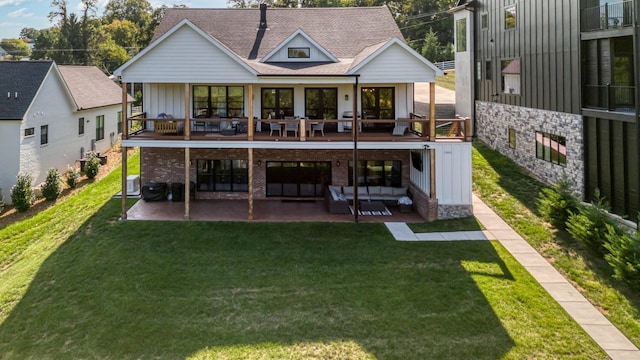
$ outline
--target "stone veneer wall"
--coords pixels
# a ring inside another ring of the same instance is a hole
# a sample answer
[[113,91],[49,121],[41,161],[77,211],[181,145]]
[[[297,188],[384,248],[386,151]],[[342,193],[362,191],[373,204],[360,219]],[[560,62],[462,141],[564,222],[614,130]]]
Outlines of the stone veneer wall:
[[[583,124],[582,116],[573,114],[488,102],[476,101],[476,127],[477,137],[491,148],[510,158],[539,179],[549,184],[556,182],[566,173],[573,186],[573,190],[581,196],[584,192]],[[536,158],[536,147],[535,134],[536,130],[565,137],[567,146],[566,167]],[[516,149],[510,148],[508,137],[510,127],[516,130]]]

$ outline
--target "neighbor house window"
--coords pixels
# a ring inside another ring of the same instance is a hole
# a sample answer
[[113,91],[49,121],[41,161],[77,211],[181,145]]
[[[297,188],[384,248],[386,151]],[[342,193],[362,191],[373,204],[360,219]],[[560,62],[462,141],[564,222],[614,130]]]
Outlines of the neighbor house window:
[[48,144],[48,125],[45,125],[41,126],[41,131],[40,135],[41,137],[40,141],[41,145],[45,145]]
[[34,136],[35,134],[35,128],[31,127],[32,128],[26,128],[24,131],[24,136],[27,137]]
[[240,86],[193,86],[193,105],[194,117],[218,117],[222,118],[239,117],[244,116],[244,87]]
[[466,19],[460,19],[456,21],[456,51],[459,52],[465,52],[466,50]]
[[117,112],[117,133],[122,133],[122,128],[123,122],[122,115],[122,111],[118,111],[120,112]]
[[513,5],[505,8],[504,13],[505,18],[504,27],[505,30],[514,29],[516,28],[516,16],[517,14],[515,5]]
[[520,59],[511,59],[509,60],[502,60],[501,62],[502,92],[508,94],[520,94],[521,77],[520,76],[521,72]]
[[513,128],[509,128],[508,131],[508,137],[509,147],[513,149],[517,148],[516,147],[516,130]]
[[[375,160],[371,161],[358,161],[358,177],[357,186],[386,186],[399,187],[401,186],[402,164],[400,160]],[[349,172],[348,185],[353,186],[353,161],[349,160]]]
[[543,132],[535,132],[536,146],[536,158],[544,160],[559,165],[566,166],[566,157],[567,153],[566,148],[566,139],[565,137]]
[[219,191],[244,192],[248,192],[248,161],[244,159],[238,160],[197,160],[197,191]]
[[288,48],[288,58],[310,58],[310,48],[295,47],[293,48]]
[[104,115],[101,115],[96,117],[96,141],[104,139]]
[[78,119],[78,135],[84,135],[85,131],[85,120],[83,117]]
[[337,119],[337,88],[305,88],[305,116],[311,119]]
[[272,118],[282,119],[286,116],[294,116],[293,99],[293,88],[262,88],[261,101],[262,108],[261,113],[263,119]]
[[486,61],[485,64],[485,79],[488,80],[492,80],[492,62],[490,61]]
[[481,28],[482,30],[486,30],[488,27],[488,15],[487,13],[483,13],[482,15],[481,13]]

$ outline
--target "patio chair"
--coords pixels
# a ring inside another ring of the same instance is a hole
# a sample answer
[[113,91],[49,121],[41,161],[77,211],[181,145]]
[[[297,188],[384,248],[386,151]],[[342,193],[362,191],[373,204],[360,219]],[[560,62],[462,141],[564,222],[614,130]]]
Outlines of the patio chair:
[[277,131],[281,137],[282,133],[282,129],[281,125],[277,122],[271,122],[269,123],[270,127],[270,136],[272,136],[274,131]]
[[285,136],[289,131],[293,131],[295,136],[297,137],[298,135],[299,125],[298,123],[288,122],[285,125]]
[[324,122],[320,122],[320,123],[312,125],[312,128],[313,136],[315,136],[315,132],[318,131],[320,131],[323,137],[324,135]]
[[398,121],[396,123],[392,133],[392,135],[397,136],[402,136],[406,133],[410,126],[409,122],[402,122]]

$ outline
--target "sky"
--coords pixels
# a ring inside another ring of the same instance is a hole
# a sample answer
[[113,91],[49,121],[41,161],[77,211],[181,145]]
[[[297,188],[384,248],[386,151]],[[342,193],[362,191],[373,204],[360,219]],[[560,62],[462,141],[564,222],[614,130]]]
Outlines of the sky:
[[[7,38],[18,38],[21,30],[26,27],[38,29],[38,30],[52,27],[53,25],[48,19],[48,14],[55,9],[51,5],[51,0],[0,0],[0,39]],[[227,0],[152,0],[148,0],[152,7],[155,8],[165,5],[171,7],[175,4],[183,4],[191,8],[223,8],[228,7]],[[80,0],[68,0],[68,10],[80,16],[82,12]],[[99,0],[97,16],[101,16],[105,5],[109,0]]]

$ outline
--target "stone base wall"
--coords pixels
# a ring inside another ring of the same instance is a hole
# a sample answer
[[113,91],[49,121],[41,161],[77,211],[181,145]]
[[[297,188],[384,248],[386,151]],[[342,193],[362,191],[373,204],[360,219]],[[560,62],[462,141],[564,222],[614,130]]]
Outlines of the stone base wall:
[[438,208],[438,212],[437,219],[448,219],[463,218],[473,216],[473,209],[472,205],[439,205]]
[[[581,115],[543,110],[489,102],[476,101],[476,127],[477,137],[491,148],[510,158],[528,171],[535,177],[546,183],[551,184],[562,178],[565,173],[571,182],[574,191],[582,197],[584,189],[583,126],[583,120]],[[536,158],[536,145],[535,134],[537,130],[552,134],[565,137],[566,141],[566,166],[559,165],[540,159]],[[515,129],[516,135],[516,148],[509,148],[509,128]]]

